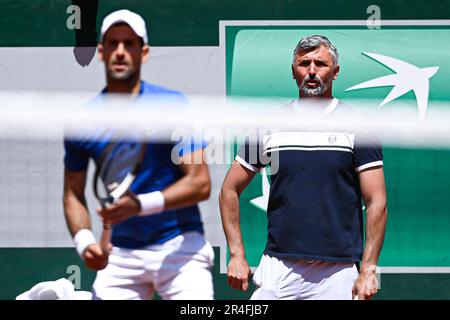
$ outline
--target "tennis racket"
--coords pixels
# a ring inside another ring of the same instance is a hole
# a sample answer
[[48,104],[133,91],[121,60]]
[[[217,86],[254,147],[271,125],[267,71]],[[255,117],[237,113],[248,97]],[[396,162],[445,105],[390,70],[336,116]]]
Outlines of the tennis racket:
[[[94,193],[102,208],[106,208],[128,192],[139,170],[144,157],[147,145],[139,142],[111,141],[105,148],[101,155],[98,159],[93,181],[93,187]],[[100,242],[101,248],[107,252],[111,237],[112,227],[110,223],[104,222]]]

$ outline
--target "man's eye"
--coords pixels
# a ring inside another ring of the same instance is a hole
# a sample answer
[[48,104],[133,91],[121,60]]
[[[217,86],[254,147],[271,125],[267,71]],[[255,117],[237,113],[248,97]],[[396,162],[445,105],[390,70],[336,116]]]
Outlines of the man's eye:
[[307,66],[311,63],[308,61],[302,61],[298,64],[301,66]]
[[118,42],[116,41],[110,41],[109,44],[110,47],[116,47],[118,44]]

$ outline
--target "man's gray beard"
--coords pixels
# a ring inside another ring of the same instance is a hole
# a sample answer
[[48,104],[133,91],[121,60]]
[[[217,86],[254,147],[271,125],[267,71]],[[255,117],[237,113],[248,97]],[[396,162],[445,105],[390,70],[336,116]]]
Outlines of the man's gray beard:
[[306,83],[311,79],[307,76],[302,82],[300,86],[300,90],[303,96],[310,97],[314,97],[323,95],[326,91],[327,90],[327,86],[321,79],[316,77],[316,79],[319,83],[319,86],[315,88],[308,88]]

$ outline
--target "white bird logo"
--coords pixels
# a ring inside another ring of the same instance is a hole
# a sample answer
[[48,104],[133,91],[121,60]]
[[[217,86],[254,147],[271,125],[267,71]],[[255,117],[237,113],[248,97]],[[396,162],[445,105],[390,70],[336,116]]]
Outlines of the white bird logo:
[[265,167],[262,172],[262,196],[255,198],[250,201],[251,204],[260,209],[266,211],[267,209],[270,190],[270,185]]
[[364,82],[346,89],[345,91],[368,88],[387,86],[394,86],[385,99],[381,102],[380,107],[407,93],[412,90],[416,97],[418,108],[419,118],[422,123],[425,118],[428,103],[429,87],[429,79],[438,71],[439,67],[435,66],[433,67],[419,68],[416,66],[401,60],[380,54],[361,52],[365,55],[379,62],[395,72],[396,74],[381,77]]

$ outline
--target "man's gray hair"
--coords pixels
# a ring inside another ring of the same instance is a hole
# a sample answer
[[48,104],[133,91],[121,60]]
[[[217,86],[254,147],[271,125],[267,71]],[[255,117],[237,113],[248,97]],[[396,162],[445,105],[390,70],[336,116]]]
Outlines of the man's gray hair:
[[293,60],[294,62],[296,55],[303,54],[311,51],[322,46],[328,48],[334,64],[336,66],[338,63],[338,52],[336,48],[329,40],[329,39],[324,36],[320,35],[312,35],[303,38],[299,41],[294,51]]

